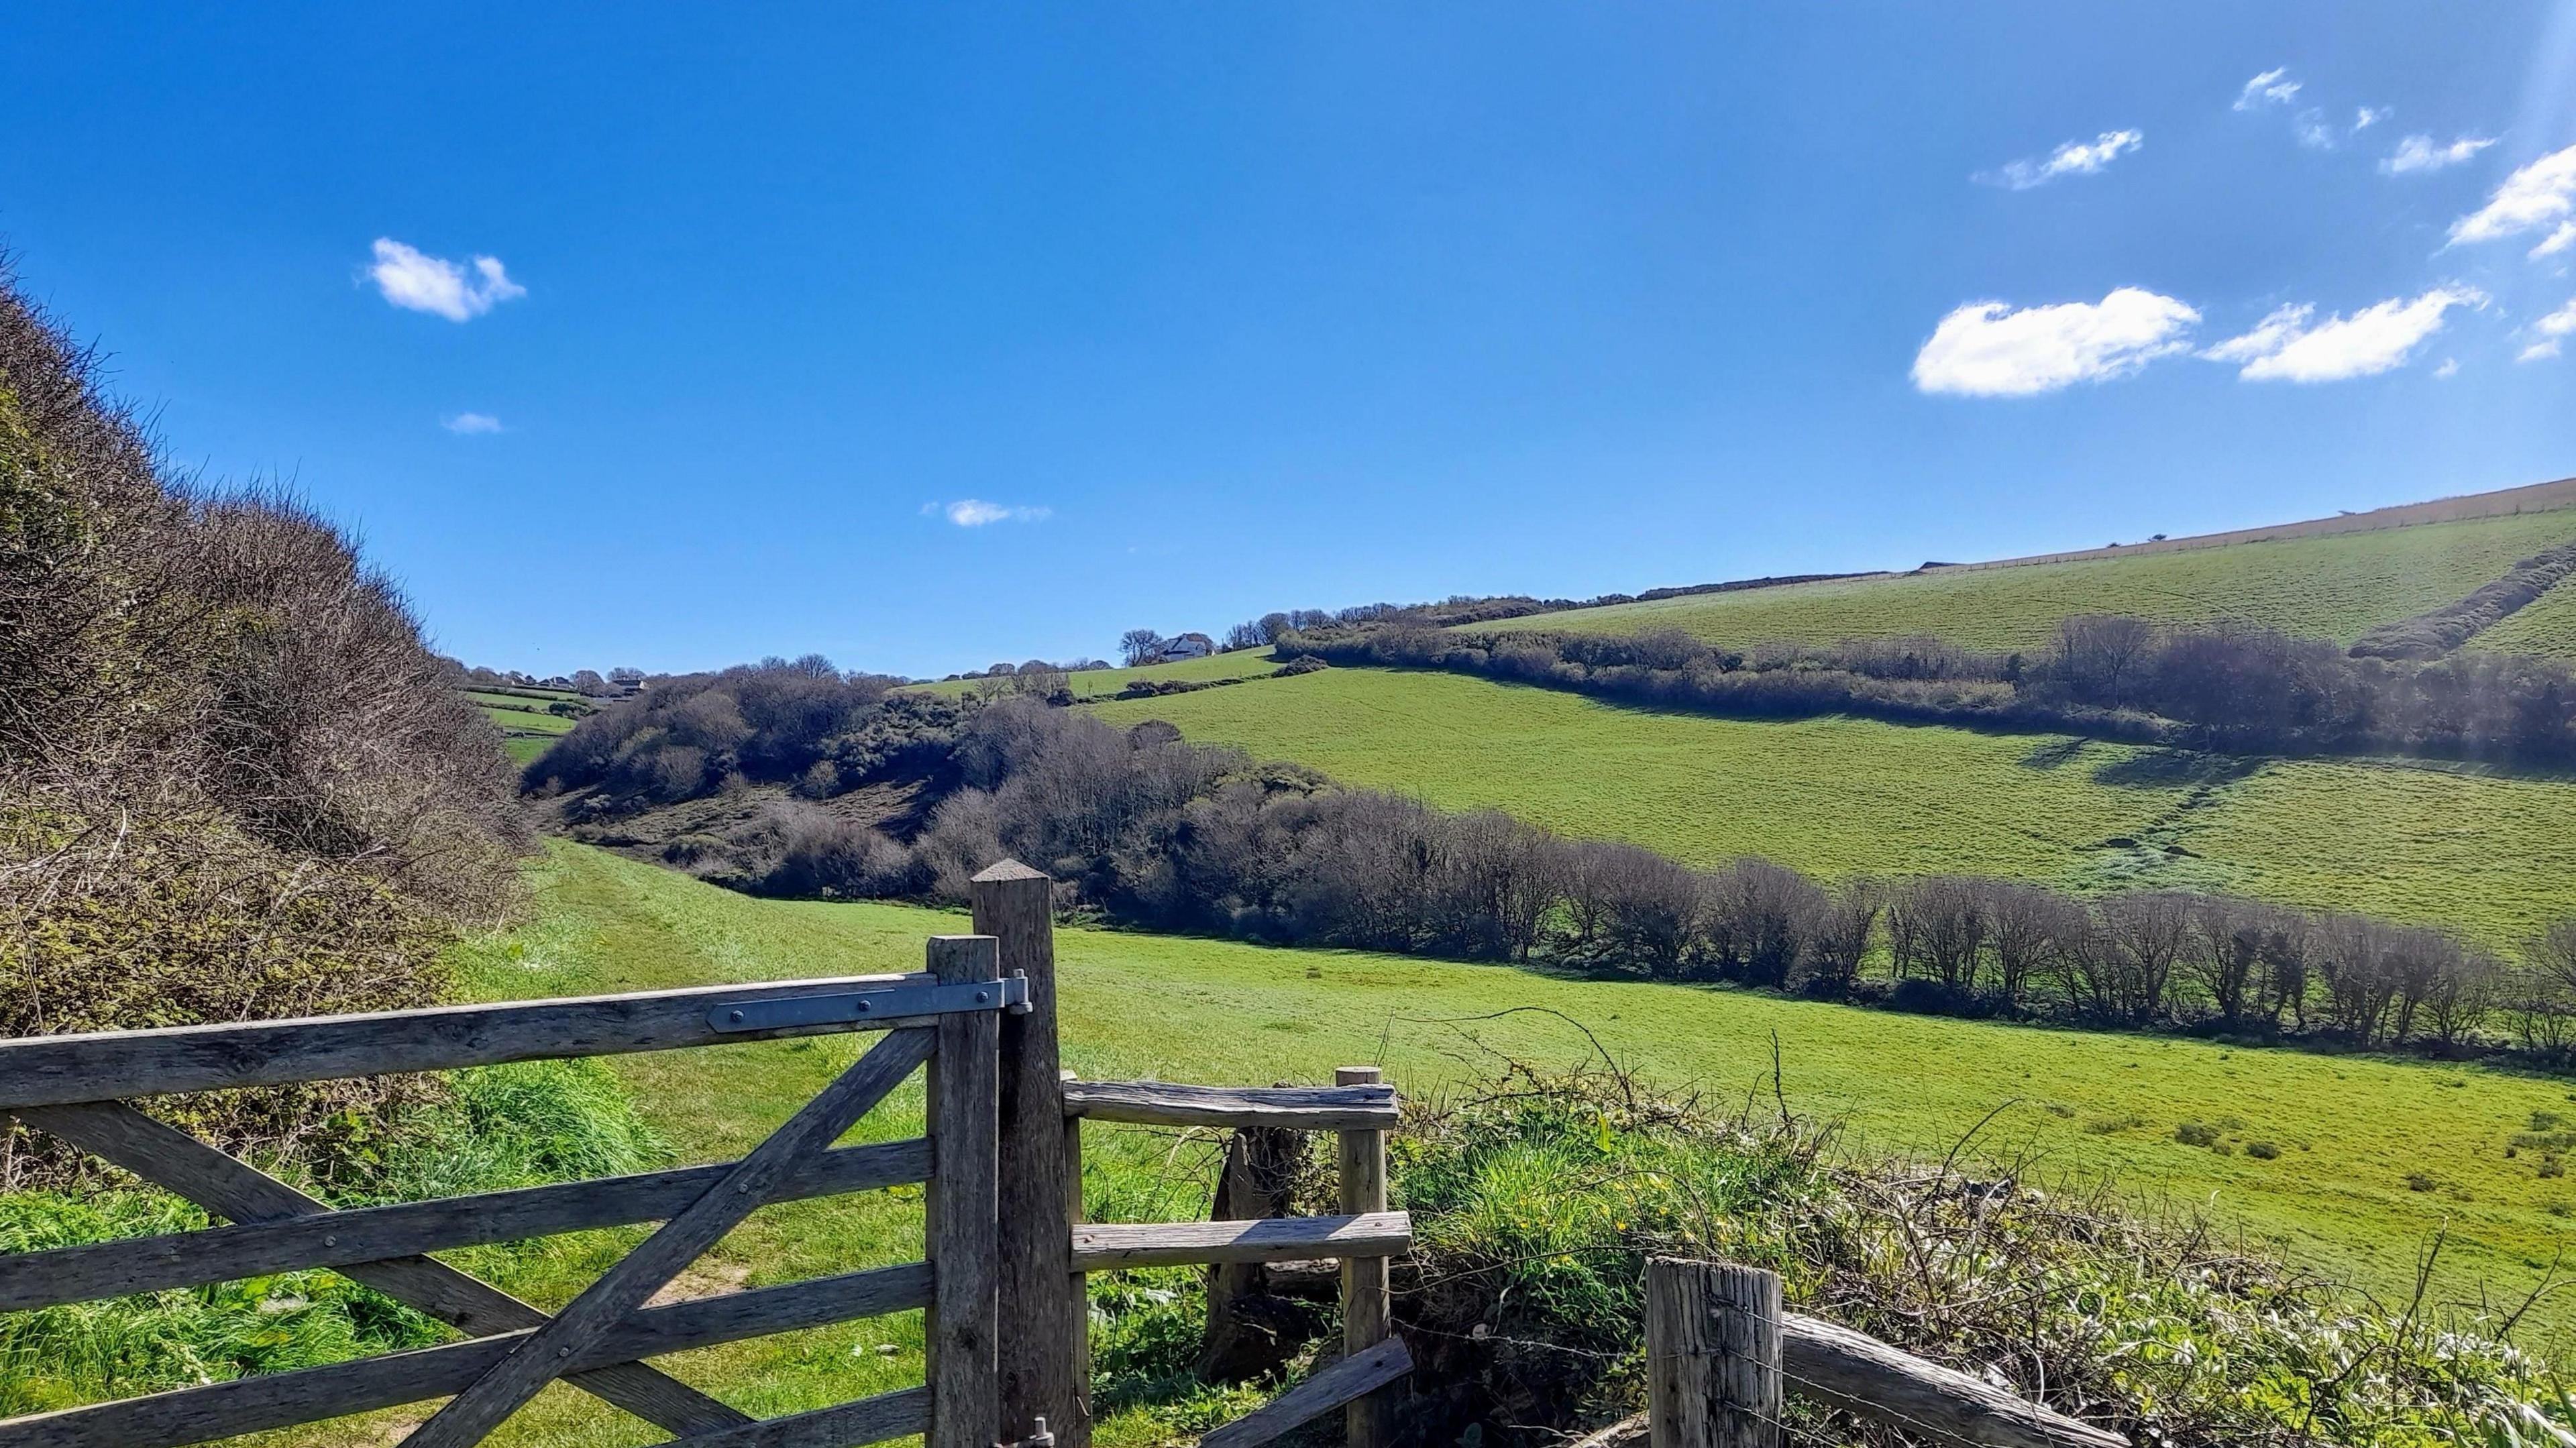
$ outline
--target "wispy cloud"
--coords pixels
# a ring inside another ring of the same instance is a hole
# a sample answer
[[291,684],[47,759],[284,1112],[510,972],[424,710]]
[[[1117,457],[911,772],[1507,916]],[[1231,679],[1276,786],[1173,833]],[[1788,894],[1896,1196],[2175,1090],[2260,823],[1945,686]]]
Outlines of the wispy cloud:
[[2576,221],[2563,222],[2547,237],[2532,248],[2528,255],[2535,260],[2568,251],[2572,247],[2576,247]]
[[2097,174],[2121,155],[2137,150],[2143,145],[2143,132],[2135,128],[2104,132],[2091,142],[2071,140],[2061,144],[2045,158],[2018,158],[1995,170],[1977,173],[1972,179],[1980,183],[1999,186],[2016,191],[2027,190],[2067,176]]
[[1920,350],[1910,373],[1922,392],[1974,396],[2027,396],[2127,375],[2154,359],[2186,349],[2180,337],[2200,320],[2198,311],[2178,300],[2135,287],[2114,289],[2099,303],[2075,302],[2016,309],[2000,301],[1971,302],[1946,315]]
[[2312,109],[2298,114],[2293,123],[2294,135],[2300,145],[2314,150],[2333,150],[2337,143],[2337,137],[2321,111]]
[[2460,370],[2460,364],[2456,358],[2447,358],[2434,368],[2432,375],[2436,378],[2446,380],[2457,375]]
[[468,267],[446,259],[431,256],[403,243],[381,236],[372,243],[374,260],[364,273],[374,282],[385,301],[400,308],[430,313],[461,323],[488,312],[501,302],[525,296],[527,289],[510,280],[500,259],[484,255],[475,256]]
[[469,411],[459,413],[442,419],[441,425],[452,433],[463,435],[495,434],[505,431],[502,422],[493,415]]
[[924,514],[941,516],[954,525],[970,528],[980,527],[1000,522],[1036,522],[1050,517],[1052,509],[1044,506],[1008,505],[970,498],[944,503],[927,503],[921,510]]
[[2451,307],[2483,307],[2487,297],[2471,287],[2451,285],[2435,288],[2414,299],[2389,299],[2347,317],[2339,314],[2312,324],[2314,308],[2304,304],[2279,307],[2245,334],[2214,345],[2199,354],[2209,360],[2240,364],[2240,377],[2253,381],[2278,380],[2306,383],[2344,380],[2386,372],[2404,364],[2424,341],[2441,330]]
[[2380,169],[2391,176],[2432,172],[2465,163],[2496,143],[2494,138],[2460,137],[2446,144],[2437,142],[2428,134],[2405,136],[2391,155],[2380,162]]
[[2453,245],[2491,240],[2569,220],[2576,207],[2576,144],[2538,159],[2514,171],[2480,210],[2458,219],[2450,229],[2449,242]]
[[2286,67],[2266,71],[2253,77],[2244,84],[2233,106],[2236,111],[2250,111],[2272,104],[2285,104],[2293,100],[2302,88],[2301,83],[2287,78]]
[[2518,355],[2518,361],[2528,362],[2561,356],[2565,340],[2576,333],[2576,298],[2572,298],[2567,304],[2536,322],[2527,331],[2533,339]]
[[2391,108],[2385,107],[2374,108],[2369,106],[2362,106],[2357,108],[2352,130],[2356,134],[2373,126],[2386,119],[2393,113]]

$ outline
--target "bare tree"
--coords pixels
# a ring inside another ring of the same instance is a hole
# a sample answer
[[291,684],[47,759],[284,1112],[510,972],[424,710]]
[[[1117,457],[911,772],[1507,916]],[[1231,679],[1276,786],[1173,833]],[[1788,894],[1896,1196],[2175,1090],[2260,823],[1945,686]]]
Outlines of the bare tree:
[[2113,948],[2116,973],[2113,977],[2114,1005],[2118,1013],[2133,1023],[2146,1024],[2163,1017],[2168,1010],[2173,972],[2191,936],[2193,897],[2179,892],[2137,892],[2113,897],[2103,902],[2098,913],[2101,929]]
[[2155,627],[2146,620],[2118,615],[2074,615],[2061,620],[2054,643],[2054,672],[2078,697],[2116,707],[2126,702],[2127,690],[2155,642]]
[[1126,631],[1121,637],[1120,646],[1122,657],[1128,666],[1141,666],[1161,661],[1167,646],[1165,641],[1154,629],[1138,628]]
[[1847,879],[1832,892],[1815,929],[1809,954],[1809,967],[1815,977],[1838,989],[1847,989],[1856,982],[1871,945],[1887,893],[1879,882],[1864,878]]

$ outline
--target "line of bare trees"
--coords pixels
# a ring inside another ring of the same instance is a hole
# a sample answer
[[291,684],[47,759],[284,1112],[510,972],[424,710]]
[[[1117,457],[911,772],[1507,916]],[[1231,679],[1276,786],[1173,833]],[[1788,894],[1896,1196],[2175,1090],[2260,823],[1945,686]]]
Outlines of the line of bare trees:
[[2449,1052],[2510,1042],[2552,1060],[2576,1048],[2576,919],[2549,929],[2511,962],[2450,932],[2345,913],[2302,911],[2221,895],[2145,890],[2088,899],[2013,881],[1964,875],[1824,883],[1760,858],[1699,871],[1633,844],[1565,839],[1497,812],[1448,813],[1400,796],[1341,788],[1297,765],[1255,765],[1237,750],[1188,744],[1168,723],[1119,730],[1084,712],[1006,698],[942,723],[951,789],[908,843],[809,804],[782,803],[714,848],[701,838],[675,859],[727,884],[771,894],[963,898],[972,872],[1007,854],[1042,865],[1081,903],[1131,925],[1268,941],[1528,963],[1678,981],[1715,981],[1914,1010],[2148,1029],[2191,1029]]
[[1776,644],[1724,650],[1671,630],[1626,637],[1511,632],[1471,635],[1402,623],[1283,635],[1280,647],[1338,664],[1436,668],[1658,706],[1758,719],[1840,712],[1907,721],[2077,733],[2112,739],[2250,753],[2389,753],[2560,767],[2576,764],[2576,672],[2554,661],[2465,650],[2424,663],[2352,655],[2333,642],[2238,624],[2181,626],[2116,615],[2075,615],[2062,620],[2048,645],[2026,653],[1976,651],[1933,637],[1851,640],[1824,647]]

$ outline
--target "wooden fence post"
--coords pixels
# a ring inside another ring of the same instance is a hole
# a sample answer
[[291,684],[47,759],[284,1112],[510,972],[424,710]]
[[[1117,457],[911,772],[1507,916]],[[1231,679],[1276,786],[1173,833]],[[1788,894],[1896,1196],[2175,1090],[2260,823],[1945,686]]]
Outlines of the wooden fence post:
[[[1383,1256],[1343,1258],[1342,1267],[1345,1357],[1354,1358],[1383,1341],[1391,1330],[1390,1260]],[[1340,1131],[1338,1161],[1341,1211],[1348,1216],[1387,1210],[1386,1133],[1380,1129]],[[1348,1448],[1383,1448],[1390,1438],[1390,1404],[1382,1389],[1349,1402],[1345,1411]],[[1336,1085],[1377,1084],[1382,1073],[1374,1066],[1347,1066],[1336,1069]]]
[[[927,1195],[926,1232],[934,1285],[927,1334],[931,1419],[925,1448],[993,1448],[1000,1430],[995,1257],[999,1232],[997,1011],[970,1011],[939,1016],[937,1049],[928,1063],[927,1116],[934,1168]],[[1000,979],[998,942],[989,936],[931,936],[927,952],[928,968],[942,984],[982,983]]]
[[1782,1286],[1776,1273],[1751,1267],[1659,1257],[1650,1260],[1645,1271],[1650,1448],[1783,1448]]
[[1052,929],[1052,882],[1046,875],[1014,860],[1005,860],[976,875],[970,886],[975,930],[999,938],[1001,973],[1026,977],[1029,1010],[1003,1019],[1000,1029],[1000,1242],[995,1264],[999,1290],[1000,1441],[1016,1442],[1033,1434],[1041,1417],[1061,1448],[1089,1448],[1092,1429],[1089,1394],[1088,1310],[1083,1277],[1070,1269],[1070,1239],[1081,1192],[1076,1127],[1065,1115],[1060,1080],[1057,986]]

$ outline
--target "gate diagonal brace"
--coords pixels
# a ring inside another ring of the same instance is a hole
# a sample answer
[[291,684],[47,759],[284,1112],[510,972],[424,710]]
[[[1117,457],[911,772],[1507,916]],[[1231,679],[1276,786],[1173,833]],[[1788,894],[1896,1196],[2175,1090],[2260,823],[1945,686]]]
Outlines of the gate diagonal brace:
[[894,987],[885,989],[718,1004],[705,1017],[711,1030],[729,1033],[907,1019],[982,1011],[1025,1014],[1030,1010],[1027,979],[1022,972],[988,982]]

